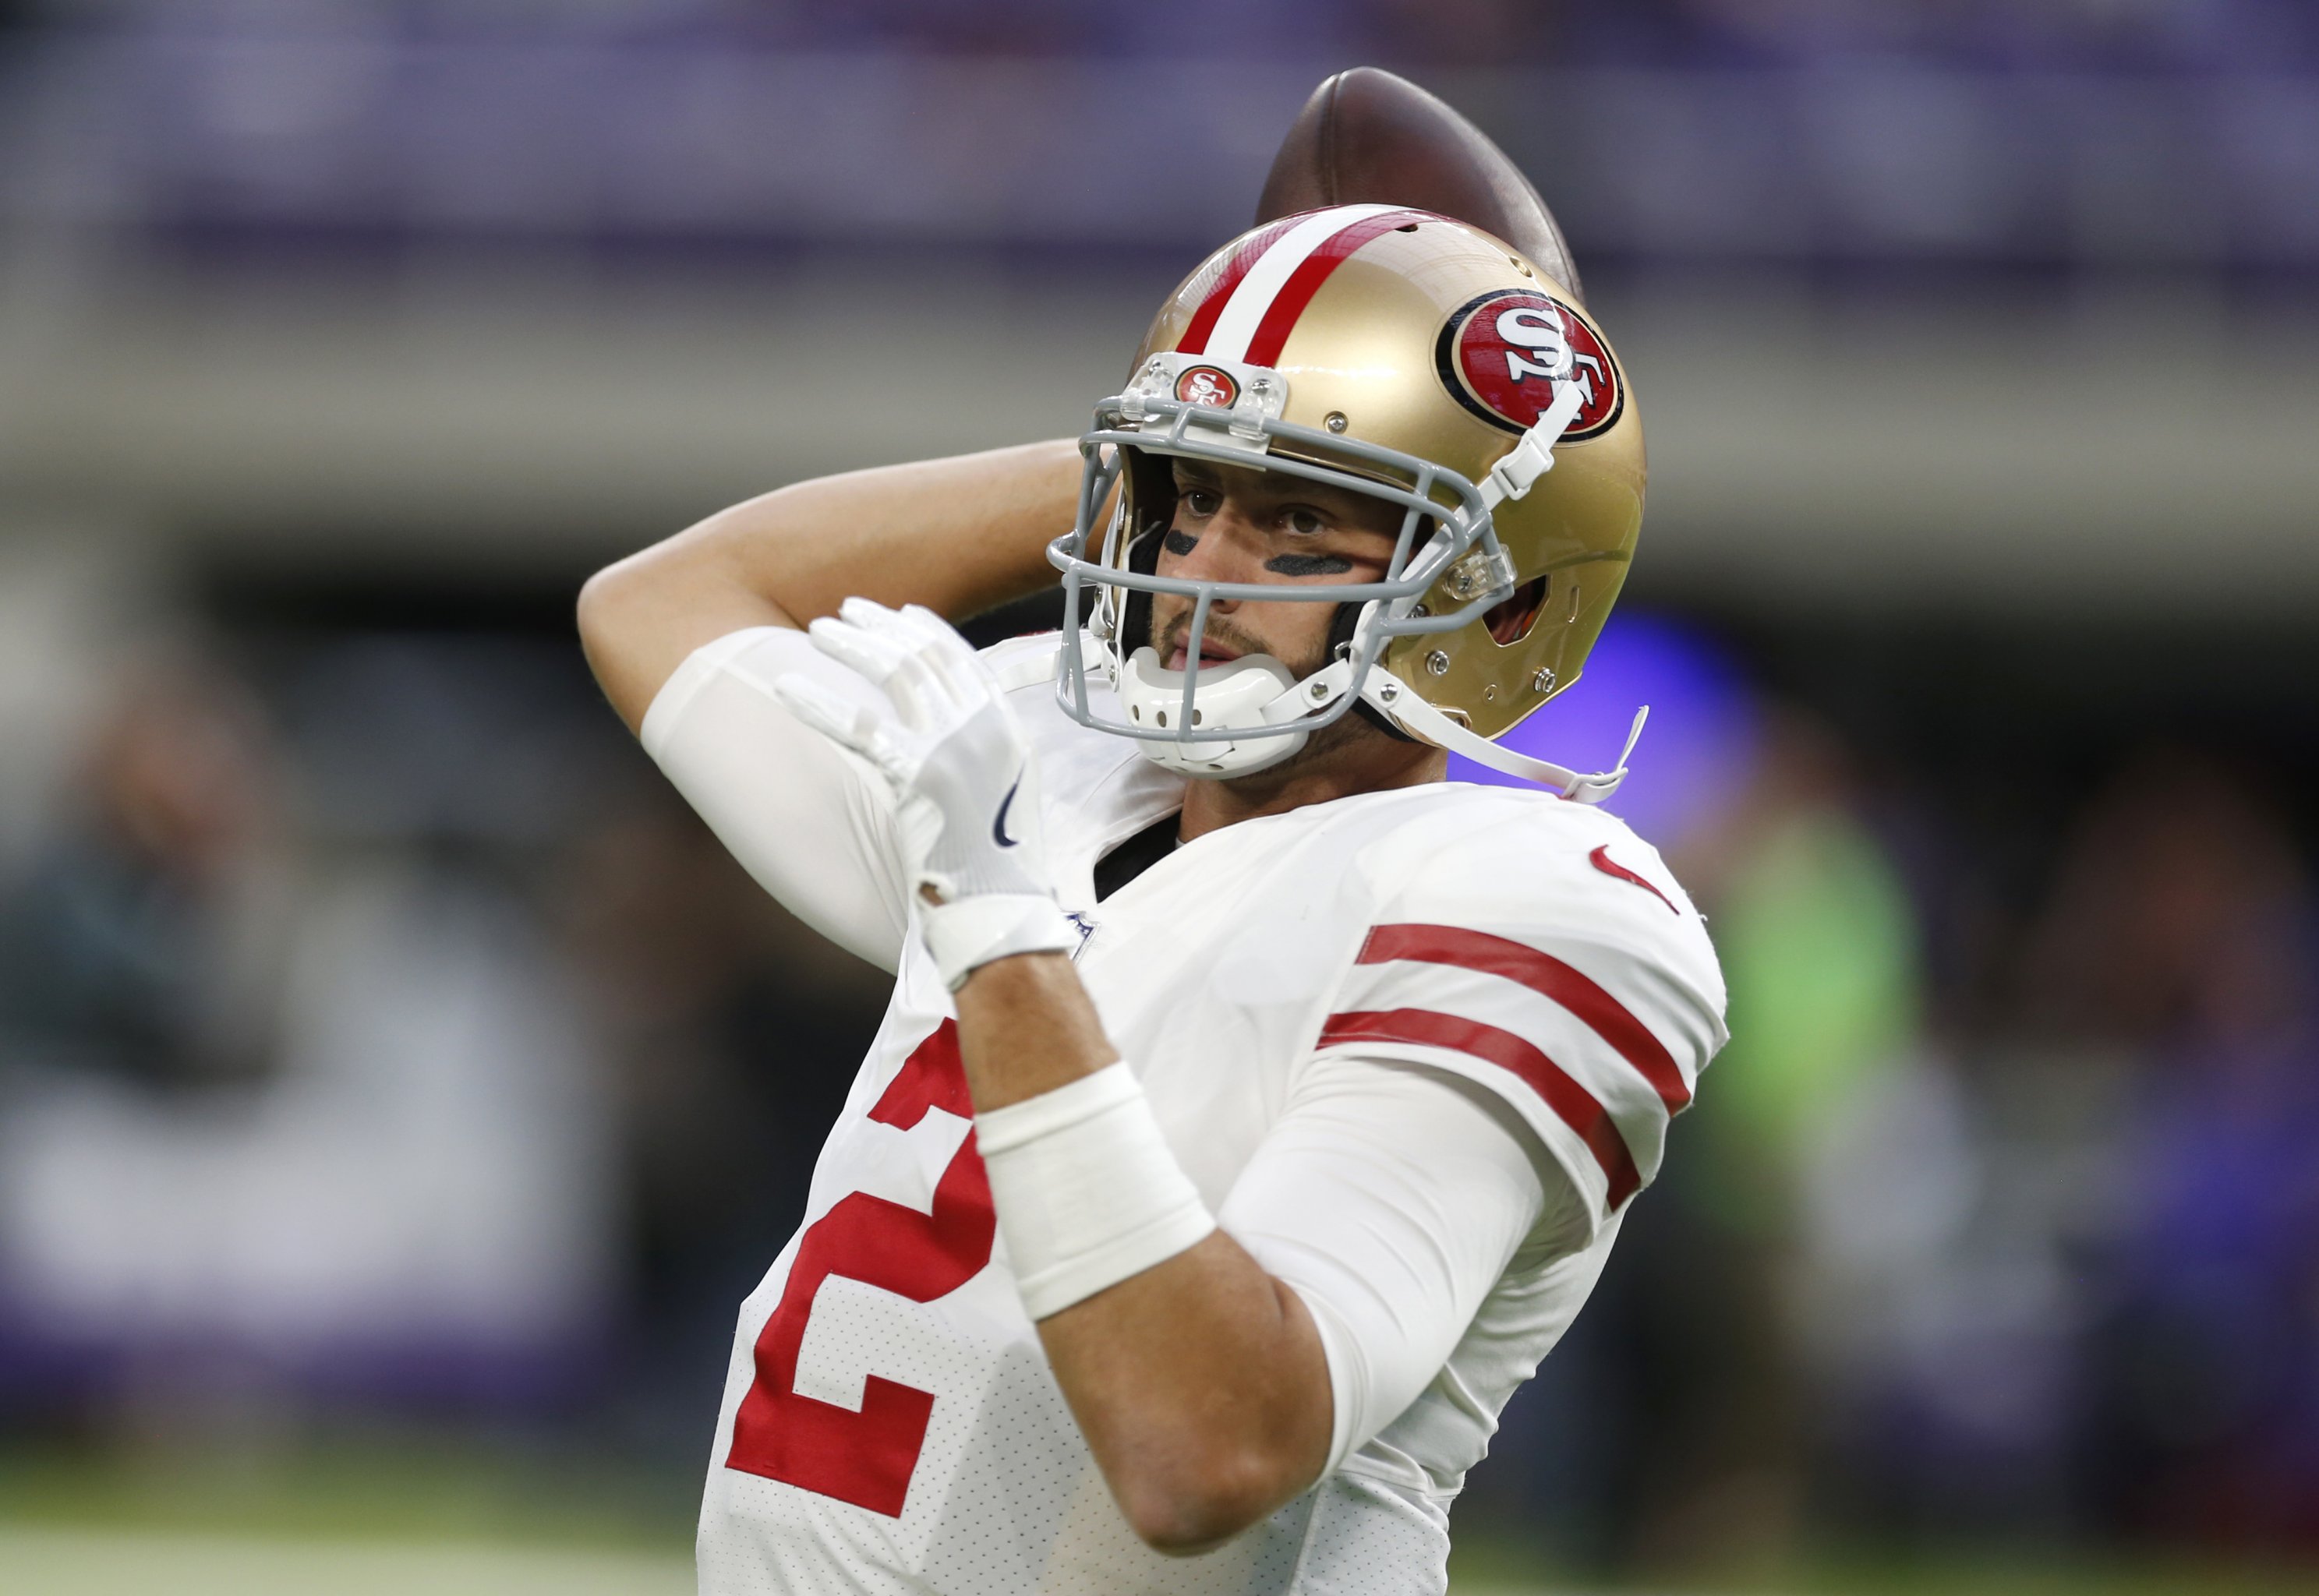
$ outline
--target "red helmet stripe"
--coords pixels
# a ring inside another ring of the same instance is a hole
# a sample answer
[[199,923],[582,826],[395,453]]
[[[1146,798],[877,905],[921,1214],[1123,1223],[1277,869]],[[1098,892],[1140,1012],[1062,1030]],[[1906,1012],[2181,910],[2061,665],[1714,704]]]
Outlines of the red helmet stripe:
[[1340,265],[1362,247],[1382,234],[1419,221],[1437,220],[1431,213],[1411,210],[1396,210],[1355,221],[1329,238],[1299,264],[1268,306],[1251,336],[1243,358],[1251,365],[1268,366],[1275,365],[1294,326],[1316,293]]
[[1179,352],[1189,354],[1205,353],[1208,340],[1231,298],[1259,258],[1303,218],[1294,215],[1276,222],[1250,236],[1232,254],[1224,268],[1201,302],[1177,347]]

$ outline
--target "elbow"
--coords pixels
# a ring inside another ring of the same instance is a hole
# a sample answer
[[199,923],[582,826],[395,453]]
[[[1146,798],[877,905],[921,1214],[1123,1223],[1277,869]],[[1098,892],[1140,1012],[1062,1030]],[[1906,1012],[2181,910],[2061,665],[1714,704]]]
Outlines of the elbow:
[[750,522],[722,511],[695,527],[600,570],[582,584],[575,606],[575,621],[583,652],[608,699],[632,731],[638,731],[651,703],[670,675],[694,649],[716,636],[753,625],[795,625],[775,600],[762,591],[733,546]]
[[629,608],[636,581],[635,555],[596,572],[582,586],[577,599],[575,618],[582,644],[592,659],[615,644],[619,629],[619,617]]
[[643,717],[666,670],[653,672],[652,621],[649,573],[640,566],[645,556],[636,555],[597,573],[583,584],[577,600],[575,618],[582,654],[607,698],[632,733],[640,731]]
[[1145,1470],[1120,1483],[1120,1503],[1136,1536],[1154,1550],[1170,1556],[1191,1556],[1213,1550],[1267,1518],[1302,1487],[1271,1458],[1250,1450],[1230,1456],[1212,1455],[1187,1460],[1173,1467]]

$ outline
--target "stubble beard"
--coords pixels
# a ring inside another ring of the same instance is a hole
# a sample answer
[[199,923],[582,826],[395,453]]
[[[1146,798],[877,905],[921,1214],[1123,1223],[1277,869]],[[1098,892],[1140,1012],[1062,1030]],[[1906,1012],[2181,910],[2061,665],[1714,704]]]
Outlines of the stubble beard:
[[[1331,723],[1309,733],[1302,748],[1287,758],[1255,772],[1215,779],[1236,793],[1263,794],[1367,742],[1392,742],[1391,735],[1371,721],[1356,703]],[[1311,657],[1302,662],[1285,658],[1264,642],[1211,615],[1203,637],[1223,643],[1243,655],[1261,654],[1279,661],[1298,681],[1318,672],[1328,663],[1330,649],[1325,637]],[[1191,614],[1189,603],[1155,633],[1155,650],[1163,663],[1171,657],[1178,644],[1187,640]]]

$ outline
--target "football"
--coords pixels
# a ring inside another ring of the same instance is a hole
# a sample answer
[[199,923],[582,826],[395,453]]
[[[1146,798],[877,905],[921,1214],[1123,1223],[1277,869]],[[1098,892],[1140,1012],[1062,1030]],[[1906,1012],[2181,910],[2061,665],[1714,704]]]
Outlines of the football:
[[1262,222],[1328,205],[1370,203],[1409,205],[1478,226],[1517,249],[1584,304],[1583,290],[1567,244],[1536,188],[1502,149],[1468,120],[1431,94],[1391,73],[1365,66],[1332,75],[1317,87],[1304,106],[1276,156],[1261,194],[1256,221]]

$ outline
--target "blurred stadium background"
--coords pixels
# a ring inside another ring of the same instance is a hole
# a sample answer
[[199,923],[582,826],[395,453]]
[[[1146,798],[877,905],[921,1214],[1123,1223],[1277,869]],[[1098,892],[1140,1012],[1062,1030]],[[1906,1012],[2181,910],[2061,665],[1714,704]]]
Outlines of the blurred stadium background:
[[767,905],[663,789],[591,690],[568,618],[586,572],[741,496],[812,473],[1075,431],[1175,277],[1245,222],[1274,143],[1322,73],[1365,60],[1404,70],[1474,115],[1531,170],[1563,220],[1647,408],[1657,470],[1641,560],[1588,681],[1532,726],[1581,768],[1641,699],[1657,708],[1625,807],[1708,904],[1732,981],[1734,1042],[1578,1330],[1523,1397],[1461,1508],[1460,1591],[1587,1587],[2102,1591],[2319,1589],[2319,995],[2311,871],[2319,771],[2319,14],[2305,0],[1194,0],[1134,8],[1041,1],[14,0],[0,41],[0,1577],[13,1590],[667,1591],[688,1588],[688,1533],[734,1309],[792,1226],[814,1152],[880,1004],[880,984]]

